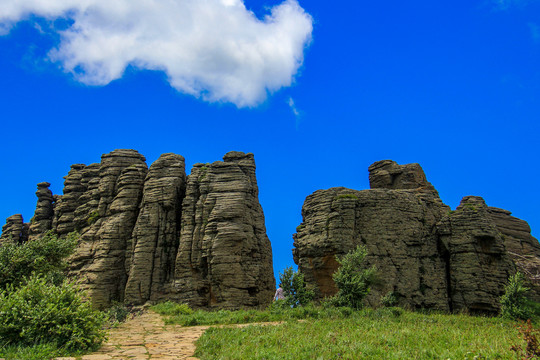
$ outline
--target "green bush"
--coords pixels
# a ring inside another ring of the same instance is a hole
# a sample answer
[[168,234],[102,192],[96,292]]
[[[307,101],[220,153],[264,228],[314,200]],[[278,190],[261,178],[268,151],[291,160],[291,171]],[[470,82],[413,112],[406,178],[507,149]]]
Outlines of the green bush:
[[385,307],[393,307],[397,304],[398,300],[397,296],[395,292],[391,291],[381,298],[381,305]]
[[279,275],[281,287],[284,291],[285,301],[288,305],[294,307],[307,305],[314,299],[314,292],[305,282],[303,273],[295,272],[292,267],[284,268],[284,272]]
[[12,284],[17,285],[25,277],[27,277],[34,273],[47,276],[50,281],[55,284],[60,284],[63,280],[63,276],[62,272],[66,267],[65,258],[72,254],[77,244],[78,234],[72,233],[65,238],[60,239],[50,231],[41,239],[20,244],[9,241],[3,243],[0,247],[0,289],[4,289],[7,285]]
[[375,281],[376,268],[372,267],[368,269],[365,268],[364,261],[367,254],[367,249],[363,246],[358,246],[357,248],[341,257],[336,256],[336,259],[341,266],[333,275],[333,279],[338,289],[338,293],[331,300],[334,305],[339,306],[347,306],[357,310],[362,307],[362,301],[369,292],[371,284]]
[[501,310],[501,316],[512,319],[519,319],[526,320],[531,317],[531,310],[528,305],[526,295],[529,290],[524,284],[524,278],[523,273],[517,272],[514,275],[509,277],[509,281],[505,288],[505,294],[500,298]]
[[82,294],[71,284],[66,281],[57,286],[49,283],[46,278],[38,276],[32,276],[21,283],[19,287],[9,284],[4,290],[0,291],[0,345],[31,345],[43,343],[52,343],[59,347],[69,350],[81,350],[92,349],[101,343],[105,337],[105,333],[102,327],[106,319],[106,314],[91,309],[91,304],[83,299]]

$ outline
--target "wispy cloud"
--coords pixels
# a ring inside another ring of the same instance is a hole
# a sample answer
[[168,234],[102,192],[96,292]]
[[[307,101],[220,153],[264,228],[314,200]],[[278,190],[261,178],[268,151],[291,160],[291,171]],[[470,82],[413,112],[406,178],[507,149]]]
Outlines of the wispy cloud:
[[298,128],[303,114],[302,113],[298,108],[295,103],[294,99],[291,97],[289,97],[287,101],[287,103],[291,110],[295,116],[295,125],[298,130]]
[[60,37],[60,44],[49,52],[49,58],[60,63],[66,71],[73,74],[77,80],[90,85],[104,85],[121,78],[128,64],[137,68],[163,71],[167,74],[170,84],[179,91],[211,101],[231,102],[240,107],[257,105],[266,99],[267,94],[291,85],[297,72],[303,61],[304,50],[311,40],[312,18],[300,6],[296,0],[287,0],[271,9],[263,19],[259,19],[244,6],[244,0],[25,0],[4,0],[0,9],[0,34],[6,34],[15,23],[29,19],[32,15],[50,20],[69,19],[67,29],[54,30]]
[[300,116],[300,113],[296,106],[292,97],[289,97],[288,102],[288,104],[295,116],[298,117]]

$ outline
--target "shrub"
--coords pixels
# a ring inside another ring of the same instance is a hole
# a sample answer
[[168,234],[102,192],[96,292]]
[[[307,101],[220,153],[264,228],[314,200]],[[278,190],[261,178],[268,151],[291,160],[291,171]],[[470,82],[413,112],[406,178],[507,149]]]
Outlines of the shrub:
[[362,301],[369,292],[371,284],[375,281],[376,267],[365,269],[364,262],[367,252],[365,246],[358,246],[357,248],[341,257],[336,256],[336,259],[341,266],[333,275],[333,279],[338,289],[338,293],[332,298],[332,303],[337,306],[347,306],[357,310],[362,307]]
[[381,298],[381,305],[383,305],[385,307],[393,307],[397,304],[398,300],[397,296],[395,292],[391,291]]
[[66,238],[61,239],[49,231],[41,239],[20,244],[10,241],[4,242],[0,247],[0,289],[4,289],[9,284],[17,285],[25,276],[27,277],[34,273],[47,276],[52,283],[57,284],[61,283],[63,279],[62,271],[66,268],[65,258],[72,254],[77,244],[78,234],[74,233],[69,234]]
[[105,311],[109,324],[109,326],[115,326],[127,320],[130,315],[131,315],[132,307],[126,305],[126,304],[119,302],[113,302],[111,306]]
[[104,340],[105,334],[102,326],[106,319],[105,314],[92,309],[90,303],[85,301],[81,293],[71,284],[66,281],[57,286],[49,283],[46,278],[38,276],[32,276],[21,283],[19,287],[9,284],[4,290],[0,291],[0,343],[15,345],[30,345],[42,343],[51,343],[69,350],[81,350],[92,349]]
[[516,272],[514,275],[509,277],[508,283],[505,287],[505,294],[500,298],[501,310],[501,316],[512,319],[520,319],[525,320],[531,317],[531,312],[527,303],[526,293],[530,290],[524,284],[524,277],[522,273]]
[[304,279],[304,275],[299,272],[295,272],[292,267],[289,267],[284,269],[283,273],[280,273],[280,283],[284,291],[285,301],[288,305],[294,307],[307,305],[314,299],[314,293],[313,289],[307,286]]

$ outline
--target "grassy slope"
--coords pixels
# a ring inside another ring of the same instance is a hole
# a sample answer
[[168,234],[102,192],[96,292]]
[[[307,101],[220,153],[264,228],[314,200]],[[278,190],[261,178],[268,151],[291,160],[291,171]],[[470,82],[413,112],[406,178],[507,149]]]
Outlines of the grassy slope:
[[[515,353],[510,350],[510,346],[520,342],[515,322],[499,318],[476,317],[464,315],[424,314],[405,311],[401,309],[366,309],[356,312],[346,309],[328,309],[312,308],[284,310],[274,309],[263,311],[228,311],[208,312],[198,311],[187,314],[175,313],[173,305],[167,310],[155,309],[170,316],[165,321],[186,325],[219,324],[232,324],[246,322],[284,320],[283,324],[271,326],[254,325],[242,328],[230,327],[209,329],[198,341],[196,355],[202,359],[346,359],[516,359]],[[297,321],[302,318],[307,320]]]
[[400,317],[359,315],[344,319],[321,319],[302,322],[290,322],[277,326],[252,326],[245,328],[214,328],[207,331],[199,341],[196,355],[203,359],[485,359],[512,359],[516,357],[509,347],[517,341],[517,332],[511,322],[495,318],[478,318],[461,315],[424,315],[404,312]]

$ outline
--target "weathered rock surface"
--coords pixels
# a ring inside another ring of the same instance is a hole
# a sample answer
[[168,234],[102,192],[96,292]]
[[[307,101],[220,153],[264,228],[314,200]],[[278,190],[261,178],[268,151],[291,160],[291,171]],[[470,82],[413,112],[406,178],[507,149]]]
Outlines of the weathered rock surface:
[[144,184],[143,196],[139,214],[131,238],[132,257],[129,265],[130,271],[125,293],[127,302],[140,304],[150,300],[158,300],[169,297],[174,273],[176,256],[180,238],[180,219],[182,212],[182,201],[184,197],[186,184],[185,163],[183,156],[173,154],[164,154],[151,166]]
[[[51,195],[48,183],[38,183],[38,202],[30,233],[32,238],[37,240],[49,229],[62,236],[76,230],[81,236],[74,255],[69,259],[70,273],[87,292],[96,307],[106,307],[116,300],[134,304],[170,299],[188,302],[191,306],[228,308],[251,307],[270,304],[274,289],[271,247],[267,237],[262,209],[258,201],[258,192],[253,155],[236,152],[227,153],[223,160],[207,166],[197,165],[186,180],[184,157],[174,154],[164,154],[148,169],[143,156],[134,150],[116,150],[103,156],[100,164],[74,164],[65,179],[63,195]],[[24,223],[21,214],[9,218],[3,229],[2,239],[11,237],[17,241],[27,241],[29,225]]]
[[333,295],[336,290],[331,274],[339,267],[334,256],[344,254],[362,243],[368,250],[366,263],[377,267],[381,280],[372,290],[366,301],[372,305],[379,305],[382,297],[391,292],[398,295],[400,305],[416,308],[494,313],[498,311],[498,301],[508,277],[515,269],[510,247],[520,256],[526,255],[539,261],[538,241],[530,236],[530,230],[524,221],[513,218],[503,211],[487,207],[480,197],[465,197],[455,212],[442,203],[435,188],[428,182],[419,164],[400,165],[385,159],[369,166],[371,190],[358,191],[342,188],[320,190],[307,197],[302,210],[303,221],[294,235],[293,257],[308,282],[314,285],[319,298]]
[[40,237],[44,233],[51,230],[54,213],[54,198],[51,190],[49,189],[50,183],[46,182],[37,184],[38,189],[37,190],[36,195],[38,199],[34,216],[29,227],[29,240],[34,240]]
[[[103,155],[99,171],[81,169],[81,183],[86,191],[81,194],[78,199],[78,206],[74,211],[73,222],[77,225],[75,229],[81,233],[80,241],[75,253],[70,260],[71,272],[79,281],[88,292],[94,304],[99,307],[104,307],[115,301],[123,301],[125,286],[127,281],[129,268],[129,260],[132,252],[130,239],[137,216],[147,169],[144,157],[134,150],[116,150],[111,153]],[[89,179],[85,174],[95,174],[98,178]]]
[[502,237],[508,254],[515,263],[519,271],[525,274],[530,281],[529,285],[534,289],[535,300],[540,302],[540,243],[531,234],[531,229],[526,221],[513,217],[509,211],[493,207],[488,208],[491,217]]
[[206,307],[234,308],[239,306],[250,307],[263,305],[272,297],[275,287],[275,281],[273,275],[271,246],[266,234],[263,211],[258,201],[258,191],[253,154],[230,152],[224,156],[224,160],[205,165],[196,163],[188,177],[186,195],[183,205],[181,238],[176,264],[174,287],[180,300]]
[[449,293],[450,303],[454,311],[495,312],[499,307],[499,298],[504,292],[504,285],[511,274],[515,272],[514,264],[507,254],[503,239],[489,213],[488,208],[482,198],[474,196],[468,196],[463,198],[456,210],[444,217],[438,225],[437,233],[442,244],[442,251],[443,257],[447,258],[447,269],[449,276]]
[[0,243],[9,240],[20,243],[28,240],[28,231],[29,225],[23,221],[23,216],[20,214],[16,214],[11,216],[6,219],[6,224],[2,228],[2,234],[0,238]]

